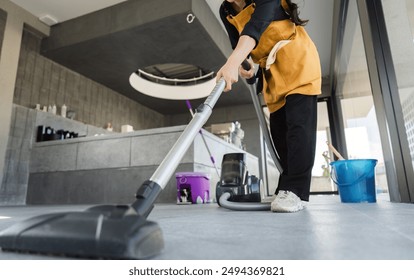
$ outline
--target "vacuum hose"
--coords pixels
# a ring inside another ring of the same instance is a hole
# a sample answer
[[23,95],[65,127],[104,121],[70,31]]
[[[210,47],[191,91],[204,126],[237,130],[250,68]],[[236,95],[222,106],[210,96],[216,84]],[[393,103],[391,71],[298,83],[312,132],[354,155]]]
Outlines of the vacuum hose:
[[220,206],[231,210],[240,211],[269,211],[270,209],[270,204],[266,203],[260,203],[240,202],[232,202],[227,200],[232,196],[229,192],[225,192],[220,196],[219,201]]

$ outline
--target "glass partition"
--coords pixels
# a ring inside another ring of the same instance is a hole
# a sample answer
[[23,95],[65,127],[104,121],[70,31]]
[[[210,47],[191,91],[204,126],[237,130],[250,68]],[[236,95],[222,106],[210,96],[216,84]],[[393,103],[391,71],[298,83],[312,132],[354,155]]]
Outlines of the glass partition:
[[330,178],[330,162],[332,158],[326,143],[327,141],[331,142],[330,139],[330,128],[328,112],[327,105],[326,101],[319,101],[318,105],[317,138],[315,154],[315,160],[314,165],[312,170],[312,174],[311,193],[324,193],[335,192],[336,190]]
[[376,116],[364,46],[356,0],[350,0],[349,4],[340,63],[336,96],[340,101],[344,122],[346,143],[348,154],[348,159],[377,159],[378,161],[376,168],[376,186],[377,192],[387,193],[388,189],[378,125]]
[[410,0],[382,0],[383,7],[386,26],[389,39],[393,62],[397,80],[398,89],[406,132],[412,163],[414,164],[414,78],[414,1]]

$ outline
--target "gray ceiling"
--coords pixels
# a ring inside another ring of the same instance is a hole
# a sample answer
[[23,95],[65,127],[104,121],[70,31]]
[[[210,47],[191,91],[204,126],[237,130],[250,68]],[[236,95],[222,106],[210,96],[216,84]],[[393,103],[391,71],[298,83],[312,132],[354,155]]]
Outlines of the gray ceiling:
[[[205,0],[130,0],[86,15],[75,18],[53,26],[51,30],[51,37],[43,39],[42,48],[42,54],[63,65],[116,91],[164,115],[168,114],[187,113],[187,108],[184,102],[180,101],[164,100],[144,95],[134,90],[129,83],[129,76],[139,68],[144,68],[152,65],[166,63],[177,63],[192,64],[207,70],[216,71],[220,68],[231,50],[224,30]],[[239,82],[228,95],[224,93],[215,107],[220,107],[247,104],[251,102],[246,84]],[[186,19],[189,13],[195,15],[195,20],[189,24]],[[201,103],[198,99],[194,104]]]

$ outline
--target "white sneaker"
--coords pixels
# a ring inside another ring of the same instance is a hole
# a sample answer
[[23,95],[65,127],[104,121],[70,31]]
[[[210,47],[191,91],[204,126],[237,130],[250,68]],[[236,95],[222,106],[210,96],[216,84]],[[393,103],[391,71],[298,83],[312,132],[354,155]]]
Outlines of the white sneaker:
[[292,192],[290,191],[280,191],[273,202],[271,204],[271,211],[274,212],[296,212],[302,210],[304,207],[304,205],[300,198]]
[[265,203],[271,204],[269,203],[273,202],[276,197],[276,195],[274,194],[271,196],[267,196],[260,202]]

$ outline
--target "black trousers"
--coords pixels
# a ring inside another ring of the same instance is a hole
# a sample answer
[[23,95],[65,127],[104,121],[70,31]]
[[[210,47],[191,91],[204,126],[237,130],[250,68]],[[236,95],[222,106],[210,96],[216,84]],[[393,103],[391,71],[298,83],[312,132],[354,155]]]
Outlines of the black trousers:
[[270,129],[275,148],[280,158],[281,164],[284,170],[279,179],[276,194],[282,190],[287,190],[293,192],[302,200],[309,201],[310,186],[315,155],[317,126],[317,97],[308,95],[296,94],[292,94],[286,97],[286,102],[285,106],[275,112],[270,114]]

